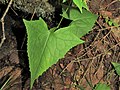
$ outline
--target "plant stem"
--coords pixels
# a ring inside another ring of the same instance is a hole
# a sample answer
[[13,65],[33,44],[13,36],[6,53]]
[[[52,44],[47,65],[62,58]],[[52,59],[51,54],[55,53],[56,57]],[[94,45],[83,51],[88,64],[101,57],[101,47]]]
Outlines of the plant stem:
[[[57,26],[57,30],[59,28],[62,22],[64,17],[62,16],[61,20],[60,21]],[[72,0],[71,1],[69,4],[69,5],[65,11],[65,13],[69,10],[71,5],[72,5]]]

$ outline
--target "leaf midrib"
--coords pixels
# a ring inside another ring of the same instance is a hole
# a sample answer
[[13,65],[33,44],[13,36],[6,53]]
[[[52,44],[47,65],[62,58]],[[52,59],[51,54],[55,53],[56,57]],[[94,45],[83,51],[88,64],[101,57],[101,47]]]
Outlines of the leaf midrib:
[[[42,57],[43,57],[44,52],[48,41],[51,34],[52,33],[48,32],[49,33],[44,45],[41,55],[40,60],[38,66],[39,66],[41,62],[40,62]],[[39,68],[37,68],[35,72],[36,74],[38,72]],[[36,79],[36,78],[35,77],[35,79]]]

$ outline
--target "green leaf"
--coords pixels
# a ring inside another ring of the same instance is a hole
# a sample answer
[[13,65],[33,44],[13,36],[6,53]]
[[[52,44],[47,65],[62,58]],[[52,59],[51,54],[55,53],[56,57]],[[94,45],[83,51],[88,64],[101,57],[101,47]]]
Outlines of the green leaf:
[[99,83],[98,83],[95,88],[94,90],[110,90],[110,88],[107,84]]
[[110,19],[110,21],[108,21],[108,23],[111,27],[113,23]]
[[120,76],[120,64],[118,63],[112,62],[113,65],[118,75]]
[[[29,64],[31,75],[31,86],[32,88],[35,79],[36,79],[45,71],[51,66],[57,62],[60,58],[63,58],[67,51],[71,48],[77,45],[78,44],[85,42],[79,39],[80,38],[90,31],[94,24],[97,18],[98,17],[93,14],[87,15],[86,14],[90,12],[88,12],[83,13],[84,15],[78,15],[81,17],[76,17],[72,18],[75,20],[67,27],[58,29],[59,30],[55,31],[56,29],[57,28],[53,28],[49,30],[48,29],[46,24],[41,17],[40,20],[30,21],[23,20],[25,24],[27,31],[28,38],[27,49],[29,60]],[[85,14],[86,15],[86,17],[84,16]],[[87,20],[82,20],[85,19]]]
[[78,44],[85,42],[81,40],[76,36],[76,35],[70,32],[69,27],[58,29],[57,31],[53,32],[53,30],[48,30],[46,23],[44,22],[42,18],[38,19],[40,20],[30,21],[23,20],[25,24],[27,31],[28,38],[27,49],[29,60],[29,64],[31,75],[31,89],[32,87],[35,79],[36,79],[45,71],[51,66],[57,62],[60,58],[63,58],[67,51],[71,48],[77,45]]
[[83,8],[83,13],[80,13],[79,10],[78,10],[75,8],[71,8],[70,10],[70,14],[68,18],[68,16],[64,11],[64,14],[62,16],[68,19],[73,20],[71,24],[70,25],[69,30],[73,33],[78,37],[80,38],[86,34],[90,31],[91,31],[92,27],[93,27],[96,20],[98,16],[94,14],[93,14],[90,12],[84,9]]
[[81,12],[79,10],[75,8],[71,8],[69,12],[69,17],[68,15],[64,9],[63,8],[63,12],[62,16],[67,19],[73,20],[74,21],[79,19],[83,20],[87,21],[86,20],[90,22],[94,21],[97,17],[97,15],[93,14],[90,12],[84,9],[83,8],[83,13],[79,13]]
[[67,1],[68,0],[63,0],[62,4],[63,3]]
[[78,37],[80,38],[85,35],[90,31],[91,31],[92,27],[93,27],[95,22],[97,18],[97,16],[96,16],[92,14],[89,16],[84,17],[83,15],[83,18],[81,14],[81,17],[77,20],[73,21],[70,23],[69,30],[73,33]]
[[82,14],[82,7],[83,7],[88,10],[88,6],[87,5],[86,0],[73,0],[73,1],[79,9],[81,12]]
[[114,26],[118,27],[120,25],[112,19],[107,17],[105,19],[106,24],[107,22],[109,26]]
[[93,22],[91,19],[91,22],[90,22],[86,20],[87,21],[83,20],[78,20],[74,21],[70,24],[71,28],[68,29],[78,37],[80,38],[85,35],[90,31],[91,31],[92,28],[94,24],[96,19],[93,19]]

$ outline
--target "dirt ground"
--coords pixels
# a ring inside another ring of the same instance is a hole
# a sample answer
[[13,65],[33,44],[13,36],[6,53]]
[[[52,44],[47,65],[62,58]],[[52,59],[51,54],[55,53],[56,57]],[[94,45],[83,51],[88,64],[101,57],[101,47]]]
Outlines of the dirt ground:
[[[112,66],[111,62],[116,62],[120,63],[120,27],[112,26],[108,25],[108,23],[104,21],[106,20],[104,19],[109,18],[117,22],[120,26],[120,1],[118,0],[87,0],[87,3],[91,12],[96,14],[99,15],[99,16],[91,32],[83,37],[81,38],[86,41],[85,42],[84,44],[81,44],[73,48],[67,53],[63,59],[59,60],[56,64],[51,67],[41,76],[36,80],[32,90],[92,90],[98,82],[109,84],[111,88],[111,90],[119,90],[120,84],[120,78],[116,73]],[[4,20],[4,24],[5,34],[6,39],[3,44],[0,48],[0,88],[4,85],[7,80],[9,80],[8,84],[2,89],[5,90],[30,90],[30,74],[29,70],[27,53],[26,48],[26,32],[25,27],[22,20],[24,18],[28,20],[33,19],[37,19],[41,16],[47,23],[50,28],[56,26],[59,22],[61,18],[62,17],[58,14],[61,14],[61,5],[60,0],[32,0],[34,1],[28,0],[14,0],[11,5],[10,4],[9,10],[5,16]],[[0,17],[1,19],[3,15],[6,10],[10,0],[0,0]],[[2,23],[0,23],[0,43],[2,40],[2,36],[3,38],[2,31]],[[70,22],[66,20],[63,20],[62,27],[66,22],[66,26]]]

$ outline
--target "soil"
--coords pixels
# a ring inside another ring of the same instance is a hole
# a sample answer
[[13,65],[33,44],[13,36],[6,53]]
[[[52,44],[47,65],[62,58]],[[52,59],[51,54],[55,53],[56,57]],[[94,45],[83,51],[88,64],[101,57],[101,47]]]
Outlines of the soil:
[[[91,32],[83,37],[81,38],[86,41],[85,42],[84,44],[81,44],[71,49],[65,56],[65,58],[59,60],[56,64],[52,66],[38,78],[35,82],[32,90],[88,90],[92,90],[98,82],[109,84],[111,88],[111,90],[119,90],[120,84],[120,78],[115,71],[111,63],[112,62],[116,62],[120,63],[120,27],[110,26],[105,22],[105,18],[109,18],[112,19],[119,24],[120,24],[120,1],[116,0],[87,0],[87,3],[91,12],[95,14],[100,15],[99,16]],[[24,24],[22,20],[23,18],[28,20],[33,19],[39,19],[39,17],[41,17],[46,21],[49,28],[56,27],[62,17],[59,14],[63,13],[60,11],[62,10],[61,5],[61,0],[14,0],[9,9],[9,10],[5,16],[4,20],[5,26],[4,24],[5,34],[6,38],[3,44],[0,48],[0,88],[4,85],[7,80],[9,80],[8,84],[2,89],[5,90],[30,90],[30,74],[29,70],[27,52],[26,47],[26,30]],[[7,0],[0,0],[0,17],[1,19],[8,5],[10,0],[6,1]],[[61,27],[66,26],[71,22],[65,19],[64,19],[61,25]],[[0,43],[2,40],[2,22],[0,25]]]

